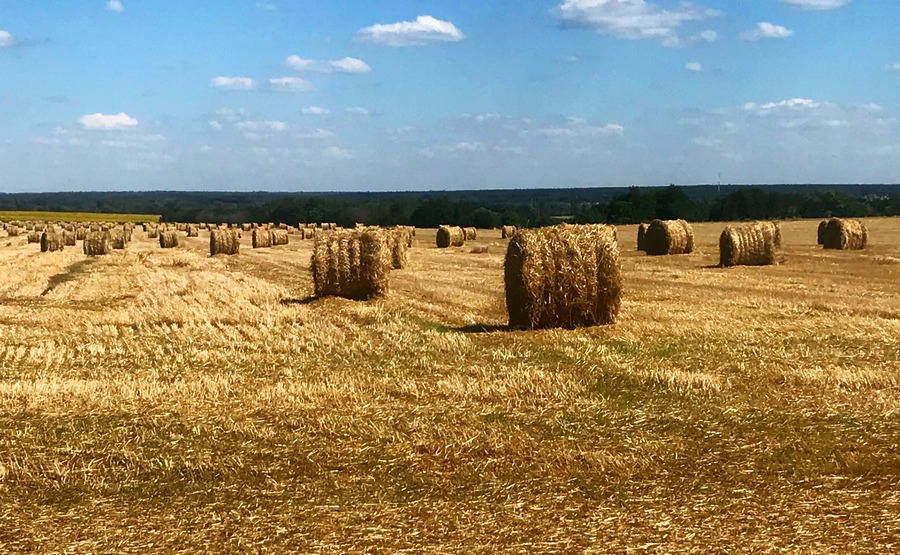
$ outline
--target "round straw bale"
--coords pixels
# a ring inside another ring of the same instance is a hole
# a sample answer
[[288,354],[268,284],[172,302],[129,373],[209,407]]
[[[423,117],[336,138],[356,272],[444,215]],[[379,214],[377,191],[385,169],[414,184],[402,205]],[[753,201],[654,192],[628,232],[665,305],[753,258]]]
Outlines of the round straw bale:
[[76,240],[80,241],[84,240],[87,234],[88,230],[89,229],[83,226],[77,226],[75,232]]
[[818,224],[817,233],[817,245],[823,245],[824,243],[825,231],[829,220],[823,220]]
[[505,226],[507,225],[501,227],[501,235],[502,239],[512,238],[515,234],[518,229],[514,226]]
[[177,231],[167,231],[169,230],[159,232],[159,243],[160,247],[165,249],[179,247],[179,239]]
[[465,241],[465,236],[461,227],[442,225],[437,229],[436,240],[436,244],[438,248],[459,247],[464,245]]
[[88,232],[83,242],[83,250],[85,255],[90,256],[98,256],[110,254],[113,251],[108,232],[103,232],[97,231],[95,232]]
[[270,230],[271,240],[271,246],[276,246],[285,245],[289,244],[289,235],[286,229],[277,228]]
[[267,248],[272,246],[272,237],[268,229],[260,228],[255,228],[252,233],[252,248]]
[[465,241],[470,241],[477,240],[477,231],[475,227],[465,227],[461,229],[463,229]]
[[645,248],[645,243],[646,225],[642,223],[638,226],[637,243],[637,251],[645,251],[646,247]]
[[64,230],[62,233],[64,245],[67,246],[77,246],[77,235],[75,231]]
[[186,229],[187,237],[199,237],[199,229],[197,226],[193,225],[188,225]]
[[51,252],[62,251],[64,247],[64,240],[61,234],[54,231],[44,231],[40,236],[40,248],[41,252]]
[[239,235],[237,230],[225,230],[215,229],[210,232],[210,255],[213,256],[220,254],[229,255],[235,255],[239,254],[240,244]]
[[868,243],[868,232],[866,227],[860,220],[852,219],[830,218],[824,231],[823,242],[824,249],[849,250],[862,250],[866,248]]
[[730,225],[724,229],[720,237],[720,266],[751,265],[774,265],[776,261],[775,234],[769,226],[770,222],[755,222],[735,227]]
[[409,232],[405,229],[397,228],[388,230],[390,240],[391,258],[391,265],[392,269],[403,269],[407,267],[408,263],[408,244]]
[[111,244],[114,250],[121,250],[126,248],[127,243],[125,233],[125,229],[118,227],[109,231],[109,235]]
[[519,230],[511,240],[507,250],[504,269],[506,300],[510,328],[571,328],[615,323],[621,303],[622,281],[618,258],[618,247],[612,227],[603,225],[561,225],[530,230]]
[[689,254],[693,249],[693,233],[690,225],[684,220],[658,220],[654,220],[647,226],[643,241],[644,251],[650,256],[681,254]]
[[386,294],[388,290],[388,274],[391,268],[391,256],[389,240],[385,231],[373,228],[343,230],[318,236],[314,245],[310,268],[313,279],[315,296],[338,296],[358,300],[365,300]]
[[17,237],[20,233],[20,231],[18,227],[14,225],[11,225],[7,227],[7,233],[9,237]]
[[29,244],[32,243],[40,243],[41,241],[41,232],[36,231],[32,231],[28,233],[27,237],[27,241]]

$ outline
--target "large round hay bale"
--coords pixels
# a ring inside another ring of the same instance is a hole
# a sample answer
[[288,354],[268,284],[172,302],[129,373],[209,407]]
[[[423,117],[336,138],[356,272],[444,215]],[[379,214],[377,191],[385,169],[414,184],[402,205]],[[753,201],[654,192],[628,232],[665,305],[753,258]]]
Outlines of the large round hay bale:
[[849,250],[861,250],[866,248],[868,243],[868,232],[866,227],[860,220],[852,219],[831,218],[827,222],[823,235],[823,247],[826,249]]
[[6,230],[9,237],[16,237],[19,235],[20,231],[19,227],[15,225],[9,225]]
[[199,237],[199,229],[197,226],[193,225],[188,225],[186,229],[186,233],[188,238],[195,237]]
[[646,229],[643,241],[644,251],[651,256],[663,255],[688,254],[693,251],[693,232],[690,224],[683,220],[657,220],[652,221]]
[[41,241],[42,232],[34,231],[30,231],[27,236],[27,241],[29,244],[36,243],[40,243]]
[[272,246],[272,236],[268,230],[259,226],[258,228],[253,229],[251,238],[252,248],[256,249],[259,248],[268,248]]
[[314,284],[315,296],[338,296],[358,300],[365,300],[386,294],[388,290],[388,275],[391,268],[391,252],[388,235],[385,231],[372,228],[366,228],[358,230],[341,230],[317,236],[313,249],[310,268]]
[[84,226],[78,226],[75,230],[75,234],[76,240],[80,241],[84,240],[87,234],[88,230],[88,228]]
[[436,244],[438,248],[459,247],[464,245],[465,241],[465,235],[461,227],[442,225],[437,229],[436,240]]
[[828,220],[823,220],[818,224],[817,231],[817,245],[823,245],[824,243],[825,231],[827,226]]
[[64,230],[62,233],[64,245],[67,246],[77,246],[77,236],[76,231]]
[[215,229],[210,232],[210,255],[213,256],[220,254],[229,255],[235,255],[239,254],[240,244],[239,235],[237,230],[229,230]]
[[507,226],[505,225],[501,227],[501,235],[502,239],[512,238],[515,234],[518,229],[514,226]]
[[477,240],[477,231],[475,227],[464,227],[462,229],[464,233],[464,241],[472,241]]
[[54,231],[45,231],[40,234],[40,249],[42,253],[47,252],[51,252],[62,251],[64,247],[64,240],[61,234]]
[[289,234],[287,230],[281,228],[278,228],[270,230],[271,242],[271,246],[276,246],[285,245],[289,244]]
[[95,231],[87,233],[83,242],[83,251],[86,256],[95,256],[108,255],[113,251],[108,232]]
[[170,231],[168,230],[159,232],[159,244],[161,248],[165,249],[179,247],[179,239],[177,231],[174,230]]
[[126,231],[120,227],[109,230],[109,236],[112,247],[115,250],[121,250],[126,248],[127,244],[126,235]]
[[148,239],[157,239],[159,235],[159,227],[157,226],[151,226],[146,233]]
[[646,225],[642,223],[638,226],[637,241],[637,251],[645,251],[646,247],[645,245]]
[[408,248],[409,232],[403,228],[395,228],[386,231],[390,238],[391,260],[391,269],[403,269],[407,267],[408,263]]
[[756,222],[735,227],[730,225],[724,229],[720,237],[720,266],[751,265],[770,265],[776,262],[775,234],[769,226],[770,222]]
[[618,247],[612,227],[603,225],[563,225],[530,230],[519,230],[511,240],[507,250],[504,269],[506,300],[510,328],[571,328],[615,323],[621,303],[622,278],[618,258]]

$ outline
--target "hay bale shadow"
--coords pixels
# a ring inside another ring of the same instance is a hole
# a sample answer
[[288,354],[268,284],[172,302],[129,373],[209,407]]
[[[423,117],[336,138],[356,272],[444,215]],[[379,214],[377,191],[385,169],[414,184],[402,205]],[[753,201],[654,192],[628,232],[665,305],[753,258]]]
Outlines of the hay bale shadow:
[[471,334],[490,333],[500,331],[513,331],[513,328],[507,325],[479,324],[473,324],[473,325],[451,328],[452,331]]
[[279,301],[280,304],[284,306],[297,305],[308,305],[323,297],[311,296],[303,298],[284,298]]

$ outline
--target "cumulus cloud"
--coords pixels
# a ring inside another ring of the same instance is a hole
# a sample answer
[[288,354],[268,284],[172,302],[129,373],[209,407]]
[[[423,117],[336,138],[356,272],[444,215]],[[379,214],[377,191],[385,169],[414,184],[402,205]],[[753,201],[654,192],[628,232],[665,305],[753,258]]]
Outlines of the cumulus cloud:
[[678,36],[677,31],[684,23],[703,20],[720,15],[719,11],[685,3],[671,9],[665,9],[656,4],[642,0],[565,0],[555,8],[554,12],[562,28],[585,28],[592,29],[599,33],[619,38],[635,40],[644,39],[658,40],[665,46],[673,47],[682,45],[684,41]]
[[759,22],[756,28],[752,30],[740,33],[740,39],[748,41],[755,41],[763,39],[778,39],[790,37],[793,33],[793,31],[785,27],[779,25],[775,25],[768,22]]
[[4,30],[0,30],[0,48],[9,47],[13,46],[16,43],[12,36],[8,31]]
[[84,129],[97,130],[112,130],[129,128],[138,125],[138,121],[124,113],[121,112],[117,114],[103,114],[99,113],[83,115],[78,121]]
[[302,114],[315,115],[328,115],[331,113],[328,109],[317,106],[311,106],[302,109]]
[[119,12],[119,13],[124,12],[124,6],[120,0],[109,0],[106,4],[106,9],[110,11]]
[[356,58],[348,57],[336,60],[324,60],[304,59],[297,55],[291,55],[286,60],[286,65],[290,68],[297,71],[305,71],[321,73],[345,73],[349,74],[364,73],[371,71],[370,66],[361,60]]
[[417,16],[416,21],[406,21],[390,24],[378,24],[362,29],[357,33],[360,39],[367,42],[394,47],[401,47],[420,46],[440,42],[455,42],[462,41],[466,36],[451,22],[437,19],[429,15]]
[[691,38],[696,41],[698,40],[710,43],[714,42],[718,40],[718,33],[713,30],[705,30]]
[[252,78],[244,77],[228,77],[220,76],[212,79],[211,84],[213,87],[232,90],[250,90],[255,88],[255,82]]
[[690,62],[685,65],[686,69],[693,72],[700,72],[704,71],[704,69],[701,63],[697,62]]
[[310,82],[302,78],[290,77],[284,77],[269,79],[269,83],[274,90],[284,92],[306,92],[310,91],[314,88]]
[[840,8],[850,3],[851,0],[781,0],[784,2],[795,7],[808,10],[828,10]]

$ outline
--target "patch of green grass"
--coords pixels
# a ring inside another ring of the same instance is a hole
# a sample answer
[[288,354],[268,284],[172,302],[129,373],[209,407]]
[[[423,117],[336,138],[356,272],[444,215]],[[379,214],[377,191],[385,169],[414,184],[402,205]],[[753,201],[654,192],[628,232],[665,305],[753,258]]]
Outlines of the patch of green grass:
[[0,211],[0,220],[5,221],[14,220],[37,221],[87,222],[157,222],[161,219],[161,215],[141,214],[90,213],[80,212],[53,212],[31,211]]

